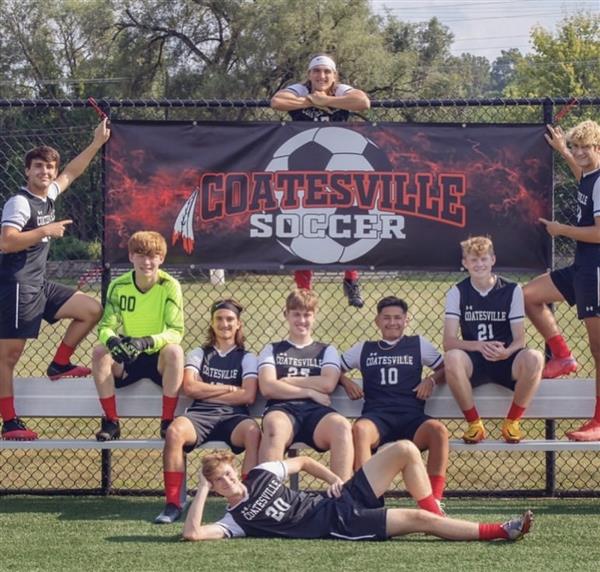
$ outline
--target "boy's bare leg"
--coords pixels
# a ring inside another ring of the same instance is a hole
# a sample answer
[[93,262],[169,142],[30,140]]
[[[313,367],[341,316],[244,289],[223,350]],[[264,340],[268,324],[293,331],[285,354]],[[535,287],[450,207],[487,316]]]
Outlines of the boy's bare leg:
[[548,304],[565,300],[554,284],[548,273],[537,277],[528,283],[523,287],[524,299],[526,314],[536,328],[546,340],[560,333],[556,320]]
[[330,413],[321,419],[315,428],[313,438],[316,445],[321,449],[330,451],[330,469],[344,481],[350,480],[352,474],[352,467],[354,455],[354,451],[352,437],[352,430],[349,421],[344,417],[336,413]]
[[419,451],[413,442],[402,440],[389,445],[375,455],[363,466],[363,470],[375,495],[379,497],[385,493],[396,476],[401,473],[407,490],[415,500],[429,497],[432,493],[430,483]]
[[457,403],[462,411],[466,411],[474,407],[473,393],[470,379],[473,373],[473,365],[467,353],[462,350],[456,349],[446,352],[444,358],[446,381]]
[[352,427],[352,431],[354,446],[354,470],[356,471],[364,465],[372,456],[372,449],[376,447],[379,443],[380,439],[379,431],[373,422],[369,419],[363,418],[354,423]]
[[168,344],[160,350],[158,363],[157,367],[162,376],[163,382],[163,394],[168,397],[177,397],[183,381],[183,372],[184,356],[182,347],[177,344]]
[[263,419],[263,434],[259,450],[259,463],[278,460],[283,460],[286,448],[290,445],[293,437],[293,427],[292,422],[286,413],[279,411],[271,411]]
[[541,374],[543,367],[543,355],[538,351],[529,349],[525,349],[518,354],[513,363],[512,371],[513,377],[516,381],[514,392],[514,403],[522,407],[527,408],[531,402],[538,388],[541,381]]
[[231,435],[231,440],[232,444],[238,447],[243,447],[245,451],[241,472],[244,477],[248,472],[258,464],[258,453],[262,434],[256,422],[249,419],[238,424],[233,431]]
[[63,339],[63,343],[75,349],[79,344],[95,326],[102,316],[102,307],[98,301],[91,297],[80,292],[76,292],[60,307],[55,316],[58,320],[67,319],[72,320],[68,326]]
[[479,540],[479,525],[478,523],[439,516],[427,511],[415,509],[388,509],[386,516],[386,531],[389,536],[399,536],[411,533],[420,532],[430,534],[442,538],[452,540]]

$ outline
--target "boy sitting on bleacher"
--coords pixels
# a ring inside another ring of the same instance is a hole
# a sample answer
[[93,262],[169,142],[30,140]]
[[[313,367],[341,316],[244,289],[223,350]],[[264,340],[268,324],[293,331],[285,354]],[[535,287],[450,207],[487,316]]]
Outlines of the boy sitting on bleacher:
[[[540,383],[543,364],[543,357],[540,351],[525,348],[524,311],[523,291],[519,285],[494,274],[492,270],[496,261],[492,241],[485,236],[477,236],[461,242],[463,267],[469,272],[469,277],[452,287],[447,294],[443,342],[446,353],[444,359],[447,382],[468,423],[468,427],[463,436],[464,443],[477,443],[485,439],[485,428],[473,401],[472,388],[490,382],[499,384],[514,391],[513,401],[502,426],[502,435],[507,443],[519,443],[523,437],[519,421],[532,399]],[[461,338],[457,335],[460,327]]]
[[180,283],[160,268],[165,258],[167,250],[166,241],[159,233],[151,231],[140,231],[133,234],[128,242],[129,258],[133,266],[132,270],[114,279],[109,285],[104,313],[99,325],[99,337],[102,344],[93,349],[92,372],[104,414],[100,430],[96,435],[98,442],[120,438],[120,428],[115,399],[115,387],[124,387],[146,377],[163,388],[163,404],[160,431],[160,437],[164,438],[168,427],[173,420],[183,376],[183,351],[180,345],[184,332],[183,301]]

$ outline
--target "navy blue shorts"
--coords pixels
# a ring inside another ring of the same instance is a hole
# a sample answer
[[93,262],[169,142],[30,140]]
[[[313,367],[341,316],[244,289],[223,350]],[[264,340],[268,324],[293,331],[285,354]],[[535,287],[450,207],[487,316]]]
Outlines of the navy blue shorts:
[[600,316],[600,267],[584,267],[573,264],[571,266],[555,270],[550,273],[550,277],[553,283],[570,306],[576,305],[578,318],[581,319]]
[[393,408],[389,407],[370,411],[363,411],[359,419],[367,419],[374,423],[378,430],[380,438],[379,445],[380,446],[386,443],[403,439],[413,440],[416,432],[420,426],[431,418],[420,411]]
[[288,402],[279,402],[269,406],[264,413],[263,418],[273,411],[282,411],[287,414],[292,423],[293,431],[293,435],[292,442],[302,442],[319,452],[325,451],[317,447],[314,441],[314,433],[319,422],[327,415],[331,413],[337,413],[335,409],[321,405],[312,401],[290,401]]
[[38,337],[42,319],[51,324],[57,321],[56,315],[59,309],[75,294],[76,290],[68,286],[50,281],[45,281],[41,284],[35,285],[16,282],[10,282],[0,285],[0,339],[26,339]]
[[125,364],[123,374],[120,378],[115,377],[115,387],[118,388],[129,386],[141,379],[147,378],[152,380],[156,384],[162,387],[162,375],[158,370],[159,351],[153,354],[141,353],[132,363]]
[[249,420],[255,421],[251,417],[237,413],[227,414],[218,413],[212,414],[202,411],[195,411],[192,409],[188,409],[183,416],[190,420],[196,432],[197,440],[193,445],[184,447],[184,450],[187,454],[207,441],[222,441],[226,442],[234,453],[238,454],[245,450],[243,447],[234,446],[231,441],[231,436],[236,427],[244,421]]
[[473,365],[473,373],[470,380],[472,387],[476,387],[488,383],[495,383],[514,391],[516,381],[512,375],[512,366],[517,356],[523,348],[513,353],[508,359],[500,361],[487,361],[480,352],[466,352],[471,360]]
[[332,538],[348,540],[386,540],[388,537],[386,529],[386,516],[387,510],[384,506],[384,498],[376,496],[363,470],[359,469],[351,479],[344,484],[341,497],[328,503],[328,513],[329,536]]

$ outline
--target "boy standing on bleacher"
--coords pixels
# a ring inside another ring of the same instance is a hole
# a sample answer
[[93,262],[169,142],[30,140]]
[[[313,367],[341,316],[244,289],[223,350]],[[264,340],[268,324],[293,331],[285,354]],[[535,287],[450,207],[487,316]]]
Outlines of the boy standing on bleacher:
[[600,125],[594,121],[586,120],[575,126],[566,134],[558,127],[549,126],[546,141],[563,156],[579,183],[577,195],[577,220],[575,225],[540,219],[552,237],[562,236],[576,241],[575,257],[573,264],[539,276],[524,287],[527,315],[544,338],[552,353],[552,357],[545,366],[543,376],[553,378],[577,371],[577,364],[547,304],[564,300],[571,306],[576,305],[578,318],[584,322],[595,367],[596,398],[593,417],[577,429],[566,433],[568,438],[575,441],[600,441]]
[[183,300],[180,283],[160,268],[166,256],[167,246],[163,235],[152,231],[139,231],[132,235],[128,243],[129,258],[133,266],[132,270],[114,279],[109,286],[103,315],[99,325],[99,337],[102,344],[94,348],[92,363],[92,372],[104,414],[100,430],[96,435],[97,440],[102,441],[120,438],[120,428],[116,405],[115,388],[130,385],[144,378],[148,378],[163,388],[163,403],[160,430],[160,435],[163,439],[173,418],[183,377],[183,351],[180,344],[184,333]]
[[37,339],[43,319],[51,324],[61,320],[70,320],[63,338],[46,372],[49,378],[54,381],[64,377],[81,377],[90,374],[89,368],[70,362],[76,348],[98,322],[102,309],[95,299],[68,286],[46,280],[46,266],[51,240],[61,238],[72,221],[68,219],[56,221],[55,202],[87,168],[95,156],[111,135],[105,118],[95,129],[93,141],[59,172],[60,156],[57,150],[45,145],[30,150],[25,157],[26,184],[7,200],[2,211],[0,238],[0,415],[3,421],[1,435],[5,440],[35,440],[39,435],[26,427],[15,412],[13,380],[15,368],[23,353],[28,339]]
[[[473,444],[482,441],[486,435],[483,423],[474,404],[472,388],[490,382],[504,386],[514,391],[513,401],[502,426],[502,435],[507,443],[518,443],[523,437],[519,421],[532,399],[540,383],[543,364],[543,357],[540,351],[525,348],[524,311],[523,293],[520,286],[493,273],[493,267],[496,261],[492,240],[483,236],[477,236],[461,242],[463,267],[469,272],[469,276],[448,290],[446,303],[443,342],[446,353],[444,357],[446,380],[469,425],[463,436],[465,443]],[[460,328],[461,337],[457,336]]]

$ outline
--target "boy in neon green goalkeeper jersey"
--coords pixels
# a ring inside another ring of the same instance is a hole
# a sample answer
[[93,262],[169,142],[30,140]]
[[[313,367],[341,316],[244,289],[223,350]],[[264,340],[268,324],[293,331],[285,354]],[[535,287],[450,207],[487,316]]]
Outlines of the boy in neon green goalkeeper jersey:
[[163,388],[163,401],[160,434],[163,439],[167,429],[173,419],[179,390],[183,379],[183,351],[180,344],[184,333],[183,302],[180,283],[160,268],[165,259],[167,248],[164,236],[152,231],[139,231],[132,235],[128,243],[129,258],[133,266],[132,270],[116,278],[110,283],[103,315],[99,325],[99,337],[102,344],[94,348],[92,363],[92,371],[104,414],[100,431],[96,435],[97,440],[102,441],[120,438],[120,429],[116,405],[115,388],[127,386],[143,378],[149,378]]

